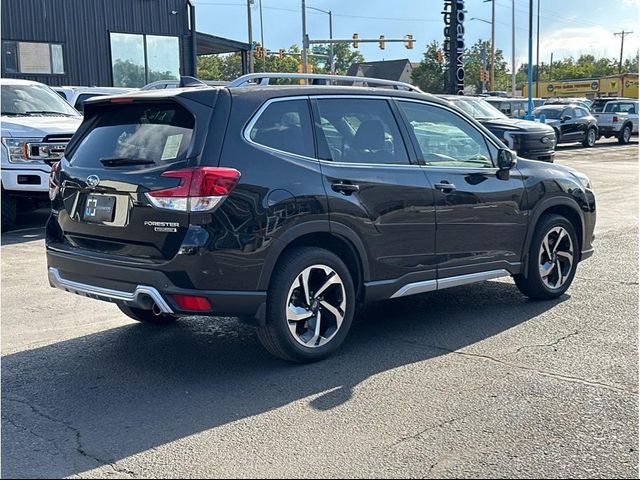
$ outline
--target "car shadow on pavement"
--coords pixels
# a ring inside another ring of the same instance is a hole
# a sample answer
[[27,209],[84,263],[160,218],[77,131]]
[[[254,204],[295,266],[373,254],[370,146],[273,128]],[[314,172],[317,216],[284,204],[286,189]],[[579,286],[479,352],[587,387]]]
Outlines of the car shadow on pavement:
[[251,327],[229,318],[190,318],[164,328],[132,324],[5,356],[2,360],[2,477],[68,477],[237,420],[259,415],[297,401],[307,401],[310,408],[323,412],[349,402],[357,385],[376,374],[421,361],[428,373],[430,360],[483,341],[533,319],[565,299],[548,302],[528,302],[510,282],[487,282],[480,284],[371,305],[355,321],[349,337],[337,354],[325,361],[308,365],[288,364],[268,355],[260,346]]

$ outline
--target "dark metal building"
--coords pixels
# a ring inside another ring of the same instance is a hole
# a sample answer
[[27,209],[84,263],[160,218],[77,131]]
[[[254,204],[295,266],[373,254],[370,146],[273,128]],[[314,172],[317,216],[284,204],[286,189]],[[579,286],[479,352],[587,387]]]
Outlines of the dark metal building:
[[[1,69],[2,77],[29,79],[52,85],[115,86],[139,87],[156,80],[177,78],[181,75],[195,75],[198,50],[198,36],[195,32],[195,10],[191,0],[1,0],[2,58]],[[220,51],[228,51],[230,47],[246,53],[249,48],[248,44],[221,39]],[[207,36],[203,53],[215,51],[215,37]]]

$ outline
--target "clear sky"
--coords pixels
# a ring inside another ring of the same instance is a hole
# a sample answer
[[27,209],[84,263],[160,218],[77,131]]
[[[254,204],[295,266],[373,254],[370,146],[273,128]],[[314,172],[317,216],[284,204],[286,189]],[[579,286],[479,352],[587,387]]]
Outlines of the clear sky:
[[[583,53],[619,58],[620,38],[612,33],[632,29],[634,34],[625,37],[625,58],[633,55],[640,46],[640,0],[540,0],[540,60],[547,64],[552,51],[555,60],[568,56],[576,57]],[[360,50],[367,60],[409,58],[413,61],[420,60],[426,44],[434,40],[443,41],[442,0],[307,0],[307,5],[333,11],[333,38],[350,38],[354,32],[362,38],[376,38],[383,34],[388,38],[401,38],[406,34],[412,34],[417,41],[413,50],[406,50],[402,44],[387,44],[386,50],[380,50],[376,44],[361,44]],[[260,41],[260,27],[259,2],[262,1],[264,40],[266,49],[275,50],[301,43],[301,0],[253,0],[253,35],[255,41]],[[204,32],[243,41],[247,40],[246,0],[192,0],[196,7],[197,30]],[[469,18],[476,17],[491,20],[491,3],[480,0],[466,0],[467,19],[465,23],[465,40],[468,46],[480,38],[490,40],[491,25]],[[512,0],[496,0],[496,47],[503,50],[510,65],[511,53],[511,36]],[[518,64],[527,59],[528,10],[529,0],[516,0],[516,60]],[[307,22],[309,35],[313,39],[328,38],[328,15],[308,9]],[[535,9],[539,0],[533,0]]]

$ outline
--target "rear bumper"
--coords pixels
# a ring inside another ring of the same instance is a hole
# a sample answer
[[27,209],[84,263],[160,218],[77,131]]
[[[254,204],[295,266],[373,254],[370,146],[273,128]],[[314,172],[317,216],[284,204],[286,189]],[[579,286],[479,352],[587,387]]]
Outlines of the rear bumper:
[[[91,259],[62,252],[47,248],[47,261],[49,272],[49,281],[52,287],[96,299],[116,303],[121,303],[144,309],[151,309],[154,303],[164,312],[179,315],[219,315],[260,317],[266,305],[266,291],[234,291],[187,289],[176,287],[164,273],[158,270],[118,265],[116,266]],[[207,298],[212,306],[212,311],[208,312],[182,310],[172,297],[176,295],[194,295]]]

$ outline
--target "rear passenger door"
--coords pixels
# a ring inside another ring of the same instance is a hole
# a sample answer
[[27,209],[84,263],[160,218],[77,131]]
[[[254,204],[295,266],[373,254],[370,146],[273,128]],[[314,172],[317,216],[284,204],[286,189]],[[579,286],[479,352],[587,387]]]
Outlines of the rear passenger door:
[[333,229],[348,227],[359,235],[367,249],[372,280],[391,280],[405,276],[406,281],[422,281],[435,279],[435,228],[434,193],[422,169],[415,162],[415,155],[406,135],[401,132],[394,106],[386,98],[358,96],[318,96],[312,100],[321,168],[329,203],[330,221]]

